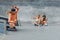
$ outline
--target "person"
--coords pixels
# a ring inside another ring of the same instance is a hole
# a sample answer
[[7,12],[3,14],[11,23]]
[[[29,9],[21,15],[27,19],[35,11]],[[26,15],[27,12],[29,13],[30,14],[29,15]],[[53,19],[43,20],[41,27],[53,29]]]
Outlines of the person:
[[35,19],[34,24],[36,26],[38,26],[40,23],[40,17],[42,16],[39,15],[33,18]]
[[8,17],[9,15],[8,20],[8,22],[10,26],[10,29],[12,29],[16,30],[16,27],[15,26],[17,22],[17,14],[19,10],[20,9],[16,6],[12,6],[11,11],[8,12]]
[[45,13],[42,17],[40,24],[45,25],[47,25],[47,19]]

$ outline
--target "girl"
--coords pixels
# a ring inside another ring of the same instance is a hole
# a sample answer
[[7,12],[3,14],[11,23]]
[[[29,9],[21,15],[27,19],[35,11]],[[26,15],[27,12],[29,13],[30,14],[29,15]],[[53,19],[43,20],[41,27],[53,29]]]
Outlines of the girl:
[[40,24],[40,17],[42,16],[39,15],[35,17],[35,20],[34,25],[37,26]]

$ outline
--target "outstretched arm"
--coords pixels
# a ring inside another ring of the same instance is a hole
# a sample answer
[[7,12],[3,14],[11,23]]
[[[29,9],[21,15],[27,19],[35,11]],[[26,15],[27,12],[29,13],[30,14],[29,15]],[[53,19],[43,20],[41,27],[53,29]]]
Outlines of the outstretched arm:
[[15,7],[16,8],[16,12],[20,11],[19,10],[19,8]]

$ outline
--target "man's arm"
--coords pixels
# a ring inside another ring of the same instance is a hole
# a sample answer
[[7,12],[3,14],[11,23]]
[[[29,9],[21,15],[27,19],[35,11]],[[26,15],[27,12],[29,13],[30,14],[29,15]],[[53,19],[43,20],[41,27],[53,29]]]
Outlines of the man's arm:
[[17,13],[19,10],[19,8],[15,7]]

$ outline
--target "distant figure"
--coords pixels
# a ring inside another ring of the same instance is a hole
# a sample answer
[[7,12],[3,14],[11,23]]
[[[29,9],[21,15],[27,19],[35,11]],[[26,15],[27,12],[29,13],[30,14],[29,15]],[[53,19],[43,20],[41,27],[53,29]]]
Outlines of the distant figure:
[[40,20],[41,16],[39,15],[33,18],[35,19],[34,24],[36,26],[38,26],[40,24]]
[[17,14],[19,10],[19,8],[15,6],[12,6],[11,11],[8,12],[8,17],[9,15],[8,22],[10,26],[10,29],[15,29],[16,31],[16,27],[15,26],[17,22]]
[[46,25],[47,25],[47,20],[46,15],[43,15],[41,21],[41,23],[39,24]]

